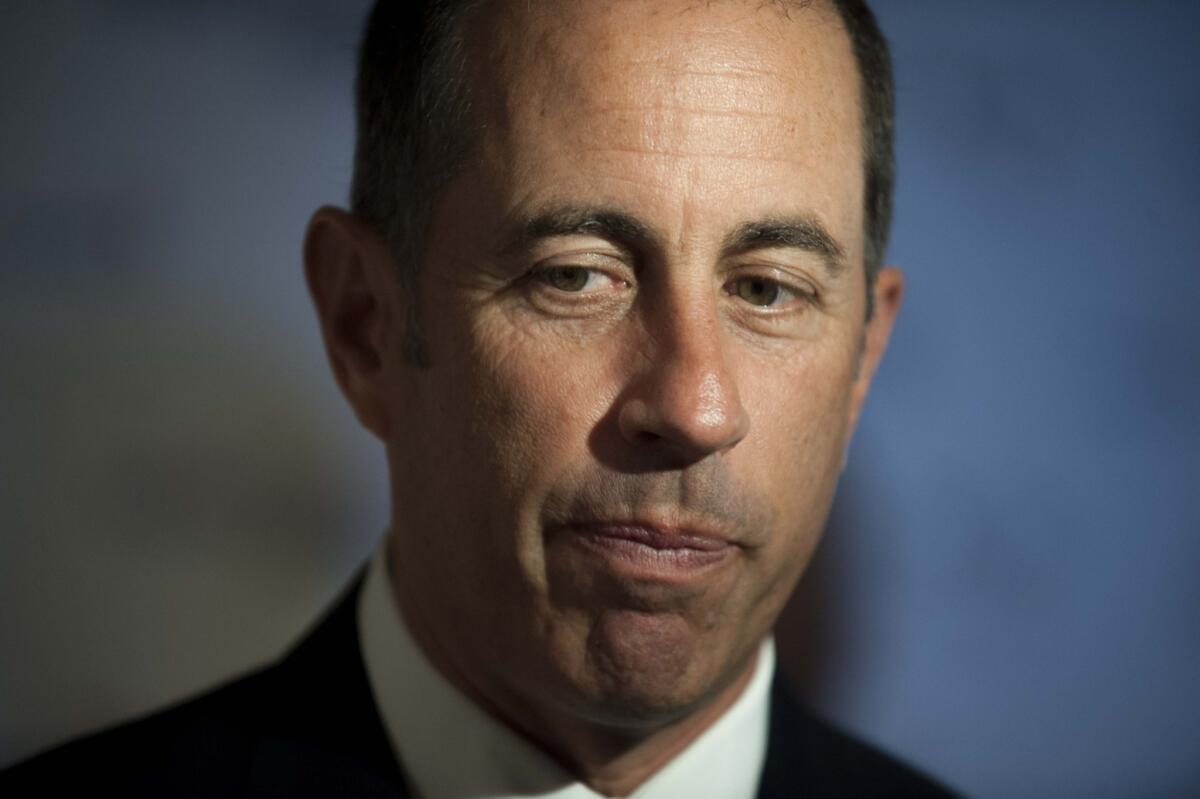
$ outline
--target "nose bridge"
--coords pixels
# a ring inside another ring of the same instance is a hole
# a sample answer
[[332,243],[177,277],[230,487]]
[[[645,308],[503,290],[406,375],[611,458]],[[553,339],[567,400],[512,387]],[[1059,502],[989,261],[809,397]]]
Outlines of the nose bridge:
[[646,309],[647,356],[638,386],[623,412],[626,437],[641,443],[652,442],[695,459],[730,448],[745,436],[749,422],[740,394],[736,371],[729,357],[727,335],[721,325],[714,291],[676,285],[664,289],[659,300]]
[[656,336],[656,355],[654,367],[665,399],[679,405],[680,412],[689,407],[696,423],[712,427],[722,420],[725,407],[737,392],[736,382],[726,361],[722,337],[715,311],[708,302],[684,301],[667,313]]

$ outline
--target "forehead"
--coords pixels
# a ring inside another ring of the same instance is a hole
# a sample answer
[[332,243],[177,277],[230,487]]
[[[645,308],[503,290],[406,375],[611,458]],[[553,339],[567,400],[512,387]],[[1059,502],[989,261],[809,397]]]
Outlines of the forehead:
[[849,39],[835,11],[822,2],[807,4],[748,1],[688,2],[681,0],[550,0],[546,2],[494,2],[482,8],[468,36],[475,122],[480,126],[480,160],[516,202],[584,199],[614,203],[671,199],[675,208],[720,206],[726,200],[759,204],[761,213],[813,212],[838,229],[861,228],[862,161],[858,77]]

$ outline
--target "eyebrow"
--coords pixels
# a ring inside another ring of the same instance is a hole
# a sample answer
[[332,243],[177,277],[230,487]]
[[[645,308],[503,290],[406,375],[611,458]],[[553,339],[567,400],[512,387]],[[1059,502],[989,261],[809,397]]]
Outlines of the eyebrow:
[[641,251],[656,245],[659,240],[649,227],[630,214],[615,209],[572,206],[566,206],[545,211],[515,225],[516,232],[503,247],[502,252],[511,253],[526,251],[538,240],[559,236],[580,235],[584,234],[597,236],[630,251]]
[[[509,254],[528,251],[537,241],[558,236],[581,235],[595,235],[632,252],[639,252],[660,247],[662,238],[647,225],[635,217],[618,209],[580,206],[565,206],[547,210],[515,224],[515,231],[501,250]],[[772,248],[794,248],[813,253],[821,257],[830,276],[837,276],[845,270],[845,250],[819,221],[809,216],[795,216],[768,218],[741,223],[724,239],[722,249],[725,256]]]
[[744,223],[726,237],[723,248],[727,255],[738,254],[765,248],[794,248],[818,254],[824,261],[828,273],[835,277],[845,270],[845,250],[818,220],[806,216],[782,217]]

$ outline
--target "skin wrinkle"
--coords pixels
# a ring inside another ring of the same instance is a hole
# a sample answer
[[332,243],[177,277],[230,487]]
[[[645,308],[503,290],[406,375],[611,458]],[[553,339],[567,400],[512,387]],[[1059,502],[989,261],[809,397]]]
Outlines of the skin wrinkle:
[[[647,180],[636,177],[631,177],[613,172],[597,170],[595,174],[598,180],[608,185],[614,184],[645,187],[651,185]],[[780,187],[782,181],[773,180],[763,183],[756,183],[748,182],[744,184],[738,184],[726,183],[731,190],[740,190],[750,192],[768,193]],[[779,159],[781,163],[793,164],[792,160]],[[581,152],[596,152],[595,149]]]
[[782,157],[765,157],[760,155],[740,154],[716,151],[712,152],[659,149],[636,147],[610,147],[585,147],[577,148],[575,152],[590,153],[602,152],[625,153],[639,155],[663,156],[669,159],[700,158],[705,158],[717,160],[732,160],[759,163],[767,162],[785,164],[797,164],[797,159]]
[[[675,69],[676,74],[699,77],[742,77],[753,78],[773,75],[773,71],[756,69],[749,67],[726,65],[722,65],[720,69],[706,70],[686,67]],[[640,60],[631,60],[630,67],[647,67],[662,68],[666,62],[658,57]]]
[[[771,112],[759,112],[741,108],[734,108],[727,110],[721,110],[705,109],[680,105],[669,105],[665,106],[658,106],[655,110],[665,113],[678,114],[690,114],[698,116],[723,117],[734,117],[740,119],[755,117],[766,119],[773,119],[795,123],[799,120],[794,116]],[[609,114],[642,111],[636,106],[611,106],[599,109],[600,113]]]
[[[722,100],[723,107],[714,114],[698,113],[679,114],[666,112],[663,107],[672,107],[666,103],[650,106],[634,105],[628,114],[610,113],[613,106],[601,104],[598,109],[607,112],[607,124],[619,128],[624,124],[641,130],[647,118],[637,113],[637,109],[644,108],[662,123],[649,126],[652,131],[658,128],[672,128],[669,135],[634,143],[629,141],[623,145],[612,143],[626,137],[596,134],[597,138],[604,138],[603,147],[596,148],[586,143],[579,143],[579,149],[586,151],[623,152],[634,156],[650,152],[671,158],[684,158],[696,156],[753,162],[786,162],[794,159],[794,153],[784,157],[761,152],[761,143],[748,134],[746,125],[736,125],[737,99],[745,93],[730,92],[725,86],[708,93],[711,97],[701,96],[700,100]],[[673,145],[668,142],[687,141],[692,130],[687,120],[694,117],[702,117],[690,123],[696,129],[704,130],[707,139],[719,138],[719,149],[690,150]],[[753,113],[768,117],[777,116],[788,123],[789,131],[794,135],[811,139],[814,135],[800,132],[796,118],[789,114],[774,114],[755,109]],[[682,94],[695,102],[698,94],[706,94],[690,80],[685,88],[677,88],[676,94]],[[714,130],[728,131],[722,137],[713,137]],[[718,121],[705,123],[707,116]],[[734,180],[745,180],[744,175]],[[574,142],[563,146],[575,146]]]

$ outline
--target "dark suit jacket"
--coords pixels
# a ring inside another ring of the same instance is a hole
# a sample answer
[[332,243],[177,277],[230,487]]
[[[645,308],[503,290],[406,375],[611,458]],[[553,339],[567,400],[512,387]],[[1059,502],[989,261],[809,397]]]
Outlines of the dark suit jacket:
[[[0,773],[0,796],[55,795],[62,790],[87,791],[68,795],[93,795],[195,797],[274,797],[323,796],[406,797],[410,795],[373,700],[359,649],[356,621],[357,596],[363,582],[360,574],[331,609],[297,645],[278,662],[174,707],[53,749]],[[765,797],[942,797],[950,794],[921,775],[803,712],[777,678],[772,688],[769,745],[759,796]]]

